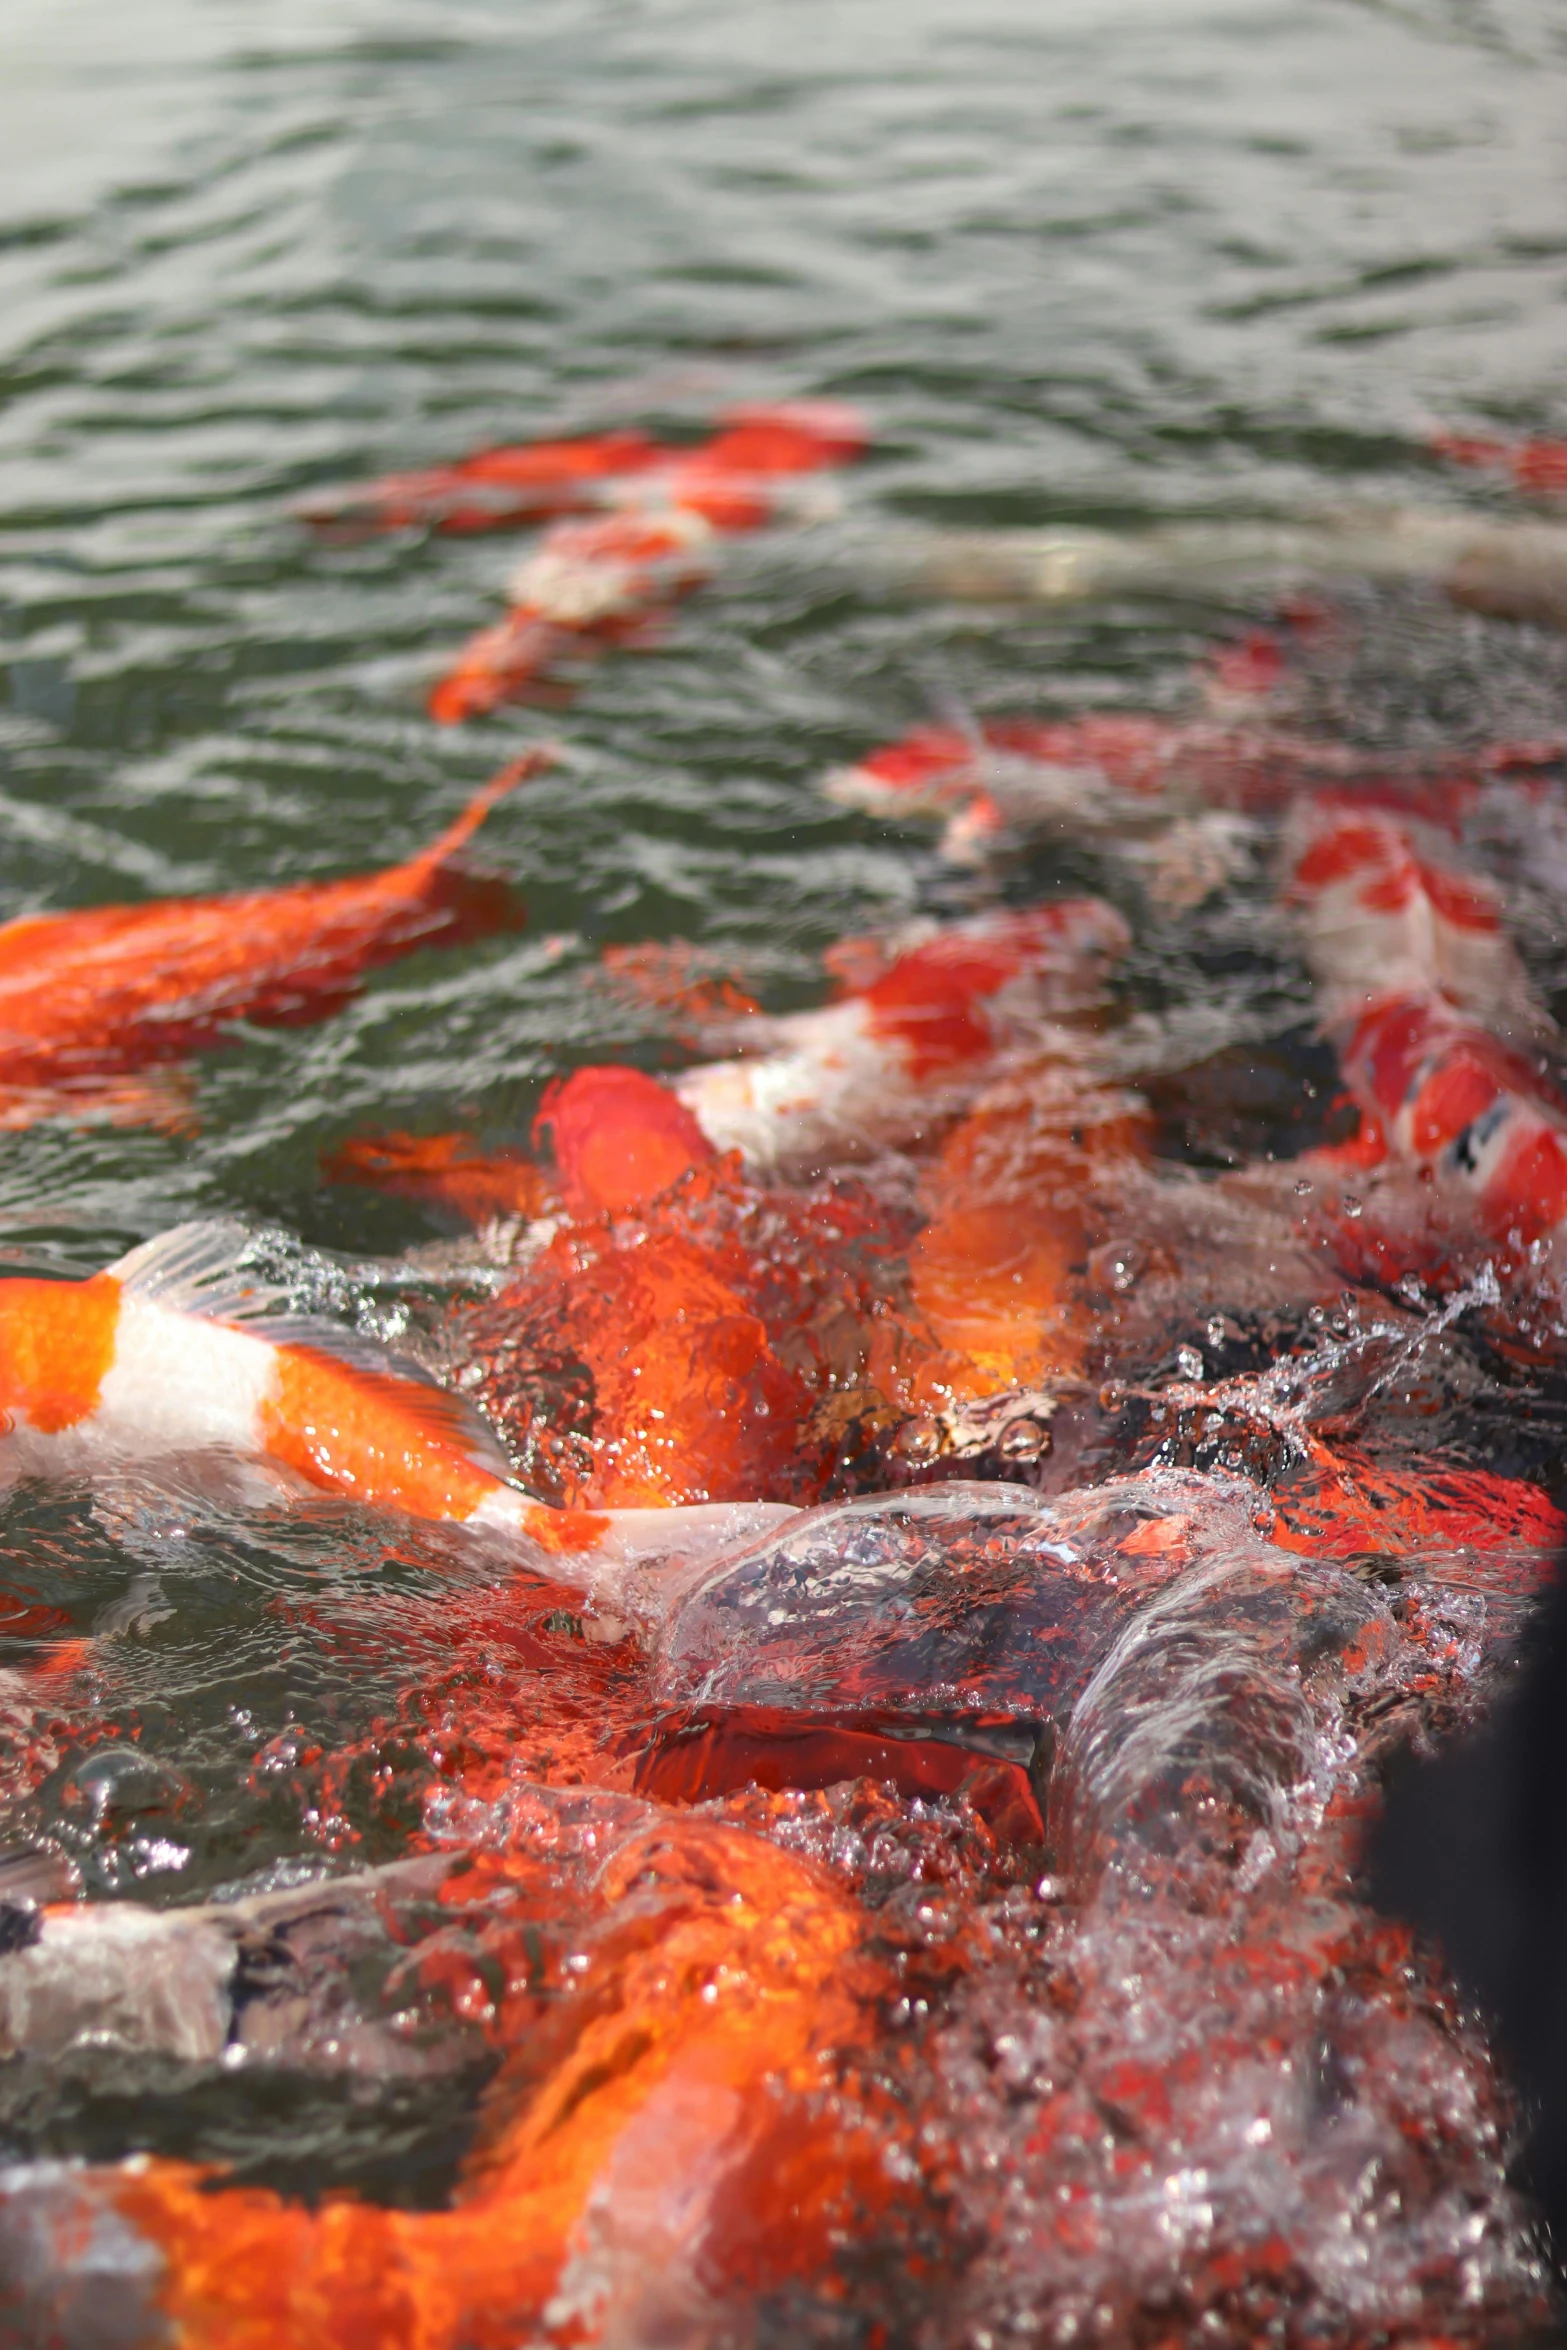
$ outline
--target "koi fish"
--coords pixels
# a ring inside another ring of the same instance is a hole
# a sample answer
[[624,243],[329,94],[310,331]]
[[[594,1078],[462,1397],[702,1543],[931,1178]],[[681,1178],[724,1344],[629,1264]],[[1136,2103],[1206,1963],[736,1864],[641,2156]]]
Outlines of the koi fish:
[[460,1134],[418,1136],[398,1130],[374,1135],[350,1137],[322,1157],[322,1171],[328,1181],[366,1185],[399,1195],[449,1204],[472,1225],[510,1216],[534,1217],[545,1213],[549,1194],[544,1172],[532,1158],[517,1150],[482,1151],[471,1136]]
[[[552,1151],[566,1224],[551,1226],[518,1279],[465,1320],[463,1338],[483,1394],[536,1480],[572,1505],[599,1508],[736,1500],[760,1492],[809,1501],[832,1462],[836,1443],[812,1413],[830,1394],[873,1386],[879,1399],[990,1391],[1008,1379],[1077,1368],[1082,1322],[1066,1292],[1087,1247],[1077,1206],[1090,1130],[1111,1156],[1136,1121],[1097,1119],[1078,1085],[1045,1133],[1033,1087],[954,1140],[929,1181],[928,1228],[918,1241],[894,1213],[863,1213],[846,1197],[765,1191],[760,1181],[776,1164],[835,1160],[914,1135],[956,1110],[1018,1038],[1049,1044],[1042,1013],[1080,1001],[1127,938],[1121,918],[1095,900],[947,926],[899,953],[863,941],[835,959],[858,983],[835,1007],[752,1025],[786,1052],[700,1069],[668,1085],[626,1068],[580,1070],[545,1096],[534,1144]],[[374,1181],[376,1151],[397,1159],[393,1181],[410,1189],[409,1160],[421,1154],[420,1187],[454,1205],[480,1197],[525,1214],[538,1202],[537,1174],[525,1161],[474,1160],[456,1137],[420,1146],[375,1146],[339,1166]],[[879,1298],[872,1267],[908,1251],[909,1315]],[[624,1235],[602,1220],[635,1219]]]
[[1298,913],[1308,958],[1325,992],[1327,1024],[1337,1039],[1345,1082],[1365,1122],[1355,1151],[1363,1168],[1389,1158],[1436,1178],[1481,1235],[1512,1248],[1528,1248],[1567,1221],[1567,1102],[1526,1047],[1551,1039],[1555,1032],[1504,929],[1501,901],[1487,882],[1433,859],[1429,838],[1410,826],[1329,807],[1303,811],[1293,830],[1287,895]]
[[[971,729],[925,726],[826,774],[821,789],[834,802],[892,820],[945,819],[941,853],[951,862],[972,863],[1019,833],[1056,829],[1122,843],[1150,835],[1151,825],[1190,815],[1275,816],[1301,796],[1336,790],[1357,803],[1455,824],[1474,803],[1480,777],[1559,758],[1561,745],[1500,743],[1461,763],[1387,768],[1355,748],[1268,727],[1098,714],[1070,721],[990,720]],[[1252,640],[1234,658],[1253,679],[1275,674]]]
[[1362,1018],[1340,1050],[1345,1084],[1367,1118],[1367,1161],[1380,1151],[1439,1180],[1445,1189],[1465,1200],[1477,1231],[1511,1249],[1529,1249],[1567,1223],[1567,1099],[1543,1077],[1534,1061],[1436,998],[1421,996],[1384,1000]]
[[1190,522],[1125,534],[1074,528],[912,534],[887,549],[880,567],[883,584],[894,592],[981,603],[1062,606],[1139,594],[1183,599],[1354,577],[1386,583],[1424,583],[1461,607],[1556,627],[1567,625],[1567,528],[1542,520],[1486,520],[1460,511],[1402,506],[1355,508],[1295,520]]
[[[496,2350],[523,2337],[618,2342],[688,2333],[715,2293],[773,2295],[830,2267],[833,2247],[896,2199],[885,2137],[821,2094],[835,2055],[865,2042],[885,1970],[858,1956],[864,1938],[858,1903],[823,1871],[734,1826],[655,1814],[643,1803],[583,1795],[589,1862],[574,1869],[530,1852],[479,1854],[444,1887],[453,1944],[473,1940],[504,1987],[490,2032],[503,2060],[451,2208],[420,2212],[343,2199],[311,2206],[165,2158],[40,2177],[44,2192],[29,2204],[26,2178],[6,2174],[4,2301],[29,2324],[32,2279],[46,2286],[98,2236],[113,2240],[123,2277],[115,2333],[128,2349],[173,2337],[188,2350],[363,2350],[393,2342],[433,2350]],[[55,2247],[56,2261],[36,2259],[31,2228]],[[559,1934],[569,1921],[574,1959],[563,1967]]]
[[846,990],[834,1004],[757,1024],[760,1049],[751,1057],[699,1065],[676,1079],[673,1090],[715,1149],[737,1150],[752,1168],[821,1163],[864,1154],[927,1132],[942,1110],[982,1081],[1005,1051],[1046,1041],[1051,1020],[1090,1003],[1108,968],[1126,952],[1130,937],[1122,917],[1101,900],[1075,899],[949,925],[890,957],[878,974]]
[[484,1150],[467,1134],[419,1136],[397,1132],[349,1139],[323,1158],[323,1171],[330,1181],[358,1183],[449,1206],[476,1226],[493,1217],[541,1217],[562,1209],[579,1220],[634,1211],[650,1203],[696,1167],[716,1159],[717,1151],[670,1088],[642,1072],[619,1064],[584,1067],[547,1088],[532,1128],[533,1155],[514,1149]]
[[1463,1548],[1481,1552],[1514,1551],[1532,1560],[1536,1581],[1567,1532],[1567,1516],[1536,1486],[1486,1470],[1427,1462],[1413,1469],[1377,1461],[1352,1447],[1329,1448],[1312,1439],[1307,1459],[1294,1466],[1269,1494],[1278,1517],[1270,1538],[1280,1547],[1311,1556],[1348,1557],[1371,1552],[1394,1556],[1429,1547]]
[[1501,898],[1488,882],[1453,865],[1449,844],[1430,826],[1325,796],[1299,805],[1285,830],[1286,900],[1297,912],[1308,960],[1327,998],[1329,1025],[1381,999],[1430,993],[1513,1036],[1539,1038],[1552,1027],[1506,931]]
[[556,1221],[507,1288],[460,1319],[460,1345],[483,1400],[533,1478],[573,1506],[600,1508],[744,1499],[759,1492],[803,1502],[815,1499],[828,1463],[807,1422],[834,1381],[852,1381],[863,1356],[855,1336],[873,1311],[872,1268],[899,1245],[889,1219],[836,1186],[819,1192],[764,1190],[718,1152],[671,1089],[635,1069],[582,1069],[546,1093],[533,1134],[554,1160]]
[[926,1220],[908,1248],[910,1311],[880,1319],[868,1371],[873,1386],[918,1410],[991,1396],[1003,1389],[1027,1389],[1081,1372],[1092,1327],[1082,1299],[1082,1275],[1094,1238],[1094,1191],[1100,1177],[1147,1159],[1151,1121],[1135,1100],[1068,1082],[1051,1089],[1048,1072],[1035,1071],[993,1088],[950,1132],[920,1180]]
[[373,532],[420,526],[451,534],[471,534],[580,511],[602,500],[610,485],[675,459],[677,454],[634,429],[509,446],[478,452],[456,464],[390,475],[365,485],[319,491],[295,505],[296,516],[314,526],[340,533]]
[[864,448],[865,429],[856,411],[836,402],[806,401],[731,410],[712,439],[693,448],[658,442],[636,428],[498,447],[448,465],[390,475],[364,485],[318,490],[293,508],[299,518],[319,527],[385,531],[420,525],[448,533],[466,534],[597,509],[626,499],[626,485],[652,473],[661,478],[658,494],[689,503],[725,504],[745,497],[744,479],[812,469],[815,464],[855,456]]
[[615,642],[629,645],[648,632],[652,614],[662,613],[710,576],[714,529],[702,514],[676,507],[666,512],[632,512],[554,528],[536,557],[519,569],[510,583],[511,607],[502,620],[473,637],[429,694],[428,713],[442,724],[456,724],[515,699],[571,661],[591,657]]
[[128,1075],[215,1044],[235,1020],[288,1026],[327,1016],[351,997],[364,973],[424,945],[453,943],[504,925],[517,917],[505,886],[463,876],[452,861],[499,799],[547,763],[548,753],[534,752],[513,763],[486,785],[442,836],[404,863],[363,877],[267,890],[25,916],[0,926],[0,1125],[20,1126],[110,1101]]
[[1432,453],[1460,466],[1505,473],[1519,490],[1535,495],[1567,494],[1567,441],[1545,437],[1513,440],[1492,436],[1439,432],[1430,435],[1427,444]]
[[[586,1217],[642,1207],[698,1165],[736,1149],[752,1171],[811,1159],[843,1159],[918,1133],[985,1080],[1000,1055],[1015,1046],[1058,1042],[1050,1021],[1091,1005],[1109,967],[1129,946],[1123,917],[1101,899],[1072,899],[943,926],[916,926],[893,939],[843,940],[826,959],[839,984],[838,1000],[819,1010],[777,1017],[725,1004],[722,1026],[750,1049],[748,1057],[698,1066],[667,1083],[615,1064],[585,1069],[549,1088],[534,1126],[534,1149],[553,1152],[568,1213]],[[542,1197],[537,1165],[516,1153],[482,1154],[467,1136],[394,1136],[351,1141],[326,1161],[329,1174],[498,1213],[538,1214]]]
[[0,1284],[0,1410],[6,1417],[3,1452],[22,1471],[71,1471],[107,1457],[137,1458],[215,1448],[272,1463],[324,1491],[426,1520],[464,1524],[522,1541],[548,1574],[580,1580],[596,1553],[627,1560],[647,1544],[666,1553],[687,1541],[734,1540],[780,1513],[770,1509],[611,1517],[554,1510],[519,1488],[491,1431],[472,1409],[401,1362],[324,1323],[267,1313],[270,1297],[242,1269],[245,1233],[231,1222],[177,1226],[81,1283],[20,1278]]
[[700,448],[635,466],[625,481],[618,510],[586,521],[556,523],[510,585],[511,608],[503,620],[472,639],[431,692],[427,708],[439,723],[454,724],[496,708],[569,663],[646,634],[651,624],[711,574],[722,536],[757,529],[784,510],[793,478],[855,457],[865,447],[865,426],[856,412],[830,401],[733,411],[725,429]]

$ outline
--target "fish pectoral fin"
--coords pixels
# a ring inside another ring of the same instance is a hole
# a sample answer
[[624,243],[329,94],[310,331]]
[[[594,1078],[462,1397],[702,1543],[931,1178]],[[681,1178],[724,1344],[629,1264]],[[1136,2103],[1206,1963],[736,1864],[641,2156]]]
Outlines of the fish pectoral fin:
[[131,1250],[107,1270],[129,1295],[167,1311],[235,1326],[281,1350],[324,1357],[350,1371],[360,1395],[367,1403],[376,1394],[396,1406],[405,1430],[438,1446],[458,1448],[473,1465],[500,1479],[510,1479],[512,1468],[489,1425],[471,1404],[443,1387],[420,1365],[373,1340],[323,1318],[289,1311],[288,1285],[245,1259],[260,1237],[236,1218],[215,1218],[181,1224]]
[[243,1261],[256,1236],[237,1218],[222,1217],[187,1221],[135,1247],[105,1269],[128,1293],[169,1310],[217,1321],[252,1321],[286,1302],[286,1289]]
[[0,1131],[19,1131],[50,1122],[121,1127],[148,1126],[171,1136],[187,1137],[199,1131],[194,1107],[195,1085],[192,1073],[180,1067],[140,1075],[108,1074],[66,1079],[52,1084],[0,1088]]

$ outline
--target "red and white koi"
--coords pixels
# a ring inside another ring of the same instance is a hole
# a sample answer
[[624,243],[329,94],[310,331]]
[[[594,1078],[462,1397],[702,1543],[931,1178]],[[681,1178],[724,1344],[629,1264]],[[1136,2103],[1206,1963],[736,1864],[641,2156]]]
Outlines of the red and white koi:
[[1286,900],[1297,912],[1308,960],[1324,993],[1330,1025],[1387,998],[1430,995],[1444,1000],[1491,1028],[1517,1036],[1540,1036],[1551,1027],[1504,925],[1503,903],[1490,883],[1453,863],[1451,841],[1433,826],[1358,803],[1322,798],[1298,803],[1285,829]]
[[1008,1050],[1046,1042],[1055,1020],[1092,1002],[1108,968],[1126,952],[1131,940],[1123,917],[1100,899],[1073,899],[934,929],[827,1007],[755,1023],[756,1053],[690,1069],[674,1082],[674,1092],[716,1150],[738,1150],[753,1168],[841,1159],[912,1138],[970,1092]]
[[1465,1215],[1487,1241],[1527,1249],[1567,1222],[1567,1102],[1529,1050],[1555,1033],[1504,930],[1501,900],[1487,882],[1439,859],[1431,834],[1414,825],[1327,804],[1298,812],[1285,894],[1300,919],[1307,957],[1324,992],[1326,1024],[1338,1043],[1344,1079],[1365,1121],[1355,1155],[1367,1169],[1386,1156],[1428,1174],[1465,1203]]
[[1379,1139],[1389,1154],[1468,1196],[1473,1224],[1486,1239],[1515,1249],[1529,1248],[1567,1222],[1567,1099],[1551,1085],[1531,1058],[1513,1049],[1484,1026],[1457,1013],[1439,999],[1427,996],[1386,999],[1361,1018],[1340,1050],[1346,1085],[1371,1122],[1367,1160]]
[[430,694],[429,713],[442,723],[455,723],[491,710],[572,661],[634,638],[711,573],[722,537],[756,529],[786,510],[798,477],[843,462],[865,448],[866,429],[857,412],[833,402],[802,402],[734,411],[719,434],[694,451],[662,453],[656,462],[637,462],[617,477],[613,510],[585,521],[557,523],[511,582],[511,607],[504,619],[472,640]]
[[894,820],[943,819],[942,855],[954,863],[980,862],[1016,835],[1058,830],[1126,844],[1163,827],[1151,850],[1157,869],[1183,825],[1204,824],[1214,831],[1207,862],[1221,879],[1238,820],[1277,813],[1298,795],[1338,786],[1372,801],[1457,813],[1475,797],[1474,769],[1381,773],[1356,749],[1257,725],[1168,720],[1128,713],[1055,721],[998,718],[972,727],[924,726],[827,775],[821,788],[835,802]]
[[1506,474],[1518,489],[1531,495],[1567,495],[1567,439],[1546,437],[1509,438],[1437,431],[1429,436],[1428,445],[1434,454],[1461,466]]

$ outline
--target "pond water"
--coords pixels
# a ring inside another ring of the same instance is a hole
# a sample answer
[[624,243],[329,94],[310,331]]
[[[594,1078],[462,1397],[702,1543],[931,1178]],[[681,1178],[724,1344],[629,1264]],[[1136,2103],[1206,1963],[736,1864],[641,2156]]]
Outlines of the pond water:
[[[451,1210],[323,1178],[323,1162],[356,1135],[460,1129],[520,1148],[548,1081],[604,1061],[668,1072],[692,1057],[655,1007],[597,982],[605,947],[684,939],[779,1014],[822,1001],[822,953],[847,935],[1093,889],[1131,929],[1110,1015],[1130,1040],[1113,1070],[1153,1104],[1156,1162],[1214,1173],[1320,1142],[1337,1076],[1264,857],[1198,909],[1164,906],[1105,842],[1058,831],[984,879],[941,862],[930,833],[828,802],[820,777],[933,717],[1187,708],[1194,662],[1270,612],[1269,597],[1129,596],[1054,612],[888,595],[879,557],[915,529],[1149,525],[1307,512],[1345,498],[1512,515],[1508,484],[1441,464],[1430,432],[1561,433],[1567,317],[1567,25],[1547,0],[798,0],[788,9],[700,0],[267,0],[8,0],[0,45],[0,917],[348,875],[414,853],[506,759],[548,738],[558,762],[489,817],[478,854],[524,898],[527,927],[392,963],[330,1019],[236,1030],[203,1056],[176,1127],[56,1120],[0,1135],[0,1264],[79,1277],[180,1220],[224,1214],[296,1237],[295,1298],[372,1331],[430,1336],[446,1307]],[[1217,2027],[1180,2000],[1196,1944],[1111,1905],[1084,1926],[1017,1924],[1018,1885],[947,1796],[745,1796],[740,1771],[713,1828],[839,1877],[835,1901],[904,1906],[861,1968],[888,1970],[849,2102],[881,2183],[815,2224],[877,2249],[697,2289],[672,2312],[573,2285],[586,2336],[827,2342],[1180,2339],[1380,2339],[1536,2323],[1541,2273],[1501,2181],[1485,2060],[1457,2029],[1408,2058],[1430,2092],[1464,2083],[1448,2210],[1371,2217],[1360,2284],[1322,2250],[1376,2203],[1308,2148],[1234,2225],[1267,2289],[1192,2282],[1223,2228],[1232,2113],[1172,2126],[1125,2259],[1017,2249],[1042,2211],[1114,2214],[1114,2162],[1075,2118],[1025,2133],[1093,2037],[1037,1990],[1040,1933],[1090,2009],[1140,1968],[1168,2015],[1141,2053],[1178,2069]],[[0,1522],[4,1852],[54,1855],[38,1885],[155,1907],[252,1895],[428,1849],[430,1744],[464,1735],[490,1758],[457,1808],[537,1780],[571,1784],[665,1701],[640,1664],[590,1657],[577,1620],[505,1597],[495,1556],[342,1502],[236,1494],[203,1468],[10,1485]],[[633,426],[695,442],[737,403],[851,401],[871,434],[806,526],[742,536],[653,644],[597,660],[570,700],[437,727],[424,698],[454,648],[499,611],[519,545],[510,535],[320,537],[290,507],[326,484],[440,463],[496,443]],[[111,2165],[141,2150],[428,2212],[461,2195],[484,2084],[507,2055],[460,1999],[438,2063],[258,2066],[115,2047],[0,2062],[0,2154]],[[1567,669],[1552,635],[1352,587],[1308,717],[1393,754],[1560,727]],[[1412,1292],[1376,1344],[1421,1347],[1425,1440],[1532,1484],[1545,1483],[1567,1399],[1553,1323],[1527,1362],[1461,1311],[1428,1343]],[[1540,998],[1562,1009],[1567,834],[1550,869],[1496,816],[1491,859]],[[1380,2009],[1342,1951],[1331,1999],[1357,2011],[1317,2092],[1367,2129]],[[554,1812],[530,1932],[609,1936]],[[339,1926],[364,1982],[444,1924],[424,1883],[389,1927]],[[1320,2012],[1262,2015],[1254,1983],[1230,2008],[1239,2047],[1325,2047]],[[1294,1804],[1343,1724],[1306,1669],[1287,1781]],[[1524,1569],[1438,1585],[1480,1657],[1476,1588],[1512,1627]],[[1174,1377],[1197,1305],[1130,1340],[1129,1375]],[[885,2116],[900,2098],[949,2134],[909,2217],[917,2163]],[[1410,1622],[1378,1619],[1387,1687],[1414,1687]],[[623,1809],[675,1785],[624,1764],[602,1767]],[[903,2074],[888,2055],[896,1999],[921,2018]],[[1132,2145],[1141,2126],[1098,2089],[1098,2131]],[[628,2219],[600,2269],[655,2259]],[[968,1924],[931,1923],[909,1890],[927,1880]],[[1465,2251],[1454,2211],[1467,2194],[1491,2233]],[[558,2282],[538,2339],[573,2337]],[[571,1652],[568,1695],[551,1694],[550,1641]]]

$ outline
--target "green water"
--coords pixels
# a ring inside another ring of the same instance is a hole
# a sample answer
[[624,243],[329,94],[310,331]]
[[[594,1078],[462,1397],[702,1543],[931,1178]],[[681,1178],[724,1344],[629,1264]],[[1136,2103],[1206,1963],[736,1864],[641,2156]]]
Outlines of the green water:
[[[857,591],[853,551],[890,518],[1119,521],[1305,504],[1327,492],[1486,498],[1436,481],[1417,444],[1427,421],[1561,422],[1567,28],[1551,6],[1189,4],[1189,0],[642,6],[9,0],[0,29],[0,913],[339,873],[411,850],[520,742],[558,733],[569,764],[491,821],[484,852],[524,885],[530,933],[380,975],[346,1016],[307,1032],[249,1036],[203,1070],[195,1141],[44,1131],[0,1143],[5,1240],[78,1264],[186,1213],[233,1206],[347,1246],[414,1236],[420,1219],[318,1187],[319,1149],[366,1123],[521,1125],[549,1073],[638,1045],[635,1019],[582,984],[599,941],[684,934],[737,952],[774,1002],[807,992],[822,943],[930,894],[917,846],[817,803],[818,771],[955,695],[984,710],[1170,694],[1197,635],[1144,613],[1027,622],[886,607]],[[695,432],[727,400],[806,392],[856,399],[874,419],[876,453],[845,485],[844,513],[801,539],[747,541],[655,655],[603,663],[568,714],[509,713],[454,735],[424,720],[420,695],[441,655],[494,612],[517,542],[395,540],[323,550],[285,516],[307,486],[530,434],[631,420]]]

